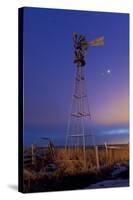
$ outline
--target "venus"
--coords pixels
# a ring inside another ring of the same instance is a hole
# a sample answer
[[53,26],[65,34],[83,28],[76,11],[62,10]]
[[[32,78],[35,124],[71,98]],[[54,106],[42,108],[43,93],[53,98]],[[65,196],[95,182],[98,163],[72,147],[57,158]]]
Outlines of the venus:
[[107,71],[107,74],[111,74],[111,70],[109,68]]

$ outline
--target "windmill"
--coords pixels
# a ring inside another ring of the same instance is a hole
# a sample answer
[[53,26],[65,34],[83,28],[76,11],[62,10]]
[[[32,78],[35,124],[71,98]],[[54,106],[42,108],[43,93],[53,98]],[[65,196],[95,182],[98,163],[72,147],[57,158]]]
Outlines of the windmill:
[[[85,77],[84,71],[84,67],[86,64],[85,60],[85,56],[90,47],[93,47],[100,46],[104,45],[104,37],[100,37],[95,39],[91,41],[87,41],[84,35],[79,35],[76,33],[73,34],[74,50],[74,62],[76,65],[76,73],[74,87],[74,91],[72,97],[72,101],[71,110],[69,114],[68,124],[66,138],[66,151],[67,149],[70,155],[74,150],[77,154],[78,154],[80,150],[80,154],[82,154],[82,161],[83,159],[85,166],[86,164],[86,148],[91,145],[94,145],[94,135],[91,130],[91,115],[90,113],[88,100]],[[72,157],[72,155],[69,156]]]

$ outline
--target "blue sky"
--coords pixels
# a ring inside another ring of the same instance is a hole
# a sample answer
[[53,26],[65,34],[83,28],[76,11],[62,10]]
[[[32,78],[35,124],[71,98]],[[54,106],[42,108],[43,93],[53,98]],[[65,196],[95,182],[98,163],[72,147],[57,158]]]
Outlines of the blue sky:
[[[129,18],[128,14],[109,13],[81,11],[51,9],[31,8],[24,8],[24,59],[24,121],[25,127],[40,127],[61,130],[66,126],[67,122],[73,87],[74,75],[76,68],[73,62],[74,52],[72,35],[73,37],[73,32],[84,34],[89,41],[103,35],[105,39],[105,45],[102,47],[91,47],[88,52],[86,58],[86,64],[85,68],[87,89],[93,124],[96,126],[128,126],[129,88]],[[110,70],[109,74],[106,72]]]

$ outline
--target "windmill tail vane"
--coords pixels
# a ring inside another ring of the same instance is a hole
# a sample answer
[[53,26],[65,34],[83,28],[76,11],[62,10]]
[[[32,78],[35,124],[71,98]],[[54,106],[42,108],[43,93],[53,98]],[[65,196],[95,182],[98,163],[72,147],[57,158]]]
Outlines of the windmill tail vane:
[[87,43],[91,46],[103,46],[104,44],[104,36],[102,36],[100,37],[95,39]]

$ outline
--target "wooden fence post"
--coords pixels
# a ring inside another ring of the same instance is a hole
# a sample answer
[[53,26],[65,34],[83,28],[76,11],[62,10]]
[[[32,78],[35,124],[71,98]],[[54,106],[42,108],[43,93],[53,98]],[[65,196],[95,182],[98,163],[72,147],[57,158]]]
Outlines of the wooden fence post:
[[31,152],[32,156],[31,154],[32,158],[32,164],[35,165],[36,159],[36,145],[34,144],[32,144],[31,148]]
[[106,165],[108,165],[108,147],[106,141],[105,144],[105,151],[106,161]]
[[98,171],[100,169],[99,160],[98,147],[99,146],[95,146],[96,157],[96,161],[97,169]]

